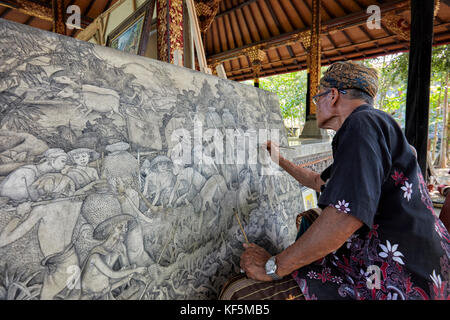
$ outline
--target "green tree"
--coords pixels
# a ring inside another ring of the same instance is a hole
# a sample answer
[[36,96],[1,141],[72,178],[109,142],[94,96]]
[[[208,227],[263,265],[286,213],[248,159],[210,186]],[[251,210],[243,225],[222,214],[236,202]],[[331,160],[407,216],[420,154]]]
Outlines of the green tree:
[[[302,72],[297,72],[273,76],[260,79],[260,88],[269,91],[276,93],[279,99],[281,112],[284,119],[290,119],[293,123],[297,118],[300,123],[304,123],[305,119],[306,92],[307,84],[306,71],[300,71]],[[292,131],[289,135],[293,135]]]

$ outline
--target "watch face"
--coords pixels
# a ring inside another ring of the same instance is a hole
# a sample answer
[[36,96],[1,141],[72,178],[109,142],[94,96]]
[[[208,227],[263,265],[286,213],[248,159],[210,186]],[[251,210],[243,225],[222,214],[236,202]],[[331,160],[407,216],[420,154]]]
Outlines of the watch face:
[[273,260],[272,258],[268,260],[266,264],[266,272],[269,273],[273,273],[275,270],[275,265],[276,267],[274,259]]

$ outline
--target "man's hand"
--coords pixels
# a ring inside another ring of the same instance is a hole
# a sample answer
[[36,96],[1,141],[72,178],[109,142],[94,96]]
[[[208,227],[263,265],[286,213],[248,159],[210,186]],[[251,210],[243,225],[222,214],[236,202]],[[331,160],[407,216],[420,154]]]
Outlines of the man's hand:
[[271,158],[275,163],[279,163],[280,155],[279,145],[269,140],[270,141],[265,142],[262,146],[267,149]]
[[245,252],[241,255],[240,262],[240,266],[245,272],[248,277],[255,280],[264,281],[271,281],[273,280],[270,276],[266,274],[265,267],[266,261],[272,256],[266,250],[262,248],[255,244],[251,243],[252,244],[244,244]]

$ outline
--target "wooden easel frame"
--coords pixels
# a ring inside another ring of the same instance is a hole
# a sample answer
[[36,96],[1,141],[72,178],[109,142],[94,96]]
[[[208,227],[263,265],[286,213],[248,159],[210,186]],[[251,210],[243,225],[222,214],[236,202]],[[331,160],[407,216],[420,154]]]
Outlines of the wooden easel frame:
[[190,22],[192,35],[194,40],[194,45],[197,55],[198,62],[200,67],[200,71],[208,74],[212,74],[212,70],[208,67],[204,48],[202,40],[195,7],[193,0],[186,0],[186,4]]

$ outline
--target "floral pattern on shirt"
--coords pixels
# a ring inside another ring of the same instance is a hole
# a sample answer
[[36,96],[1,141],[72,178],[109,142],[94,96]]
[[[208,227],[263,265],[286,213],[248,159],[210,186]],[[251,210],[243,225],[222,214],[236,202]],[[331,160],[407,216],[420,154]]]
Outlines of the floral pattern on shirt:
[[[379,226],[375,224],[373,230],[368,233],[366,238],[353,237],[351,243],[348,254],[337,255],[332,253],[314,264],[321,266],[322,274],[310,270],[307,274],[307,278],[320,280],[323,284],[329,281],[339,285],[337,288],[339,296],[358,300],[392,300],[399,299],[403,300],[416,299],[423,300],[448,298],[448,285],[435,271],[430,277],[431,283],[430,288],[432,293],[430,297],[424,290],[412,283],[411,276],[403,266],[407,262],[402,260],[403,254],[399,251],[400,245],[391,243],[388,239],[383,245],[378,238],[376,230]],[[378,266],[381,272],[380,289],[371,289],[369,285],[371,273],[367,272],[365,261],[368,257],[374,265]],[[297,270],[291,275],[302,285],[301,289],[307,299],[312,299],[306,279],[301,279]],[[448,270],[448,259],[442,264],[440,270]],[[330,268],[326,267],[329,263],[336,267],[335,275]]]
[[413,190],[413,184],[408,182],[408,178],[405,176],[403,172],[398,172],[400,171],[395,170],[393,175],[391,175],[391,177],[395,182],[395,186],[401,185],[400,189],[404,191],[403,197],[410,201]]
[[347,213],[351,211],[349,207],[349,203],[344,200],[340,201],[337,201],[339,202],[335,205],[334,206],[337,210],[343,212],[343,213]]
[[395,183],[395,186],[399,185],[397,184],[403,185],[408,179],[408,178],[404,176],[403,172],[399,172],[395,170],[393,175],[391,175],[391,178],[394,179]]

